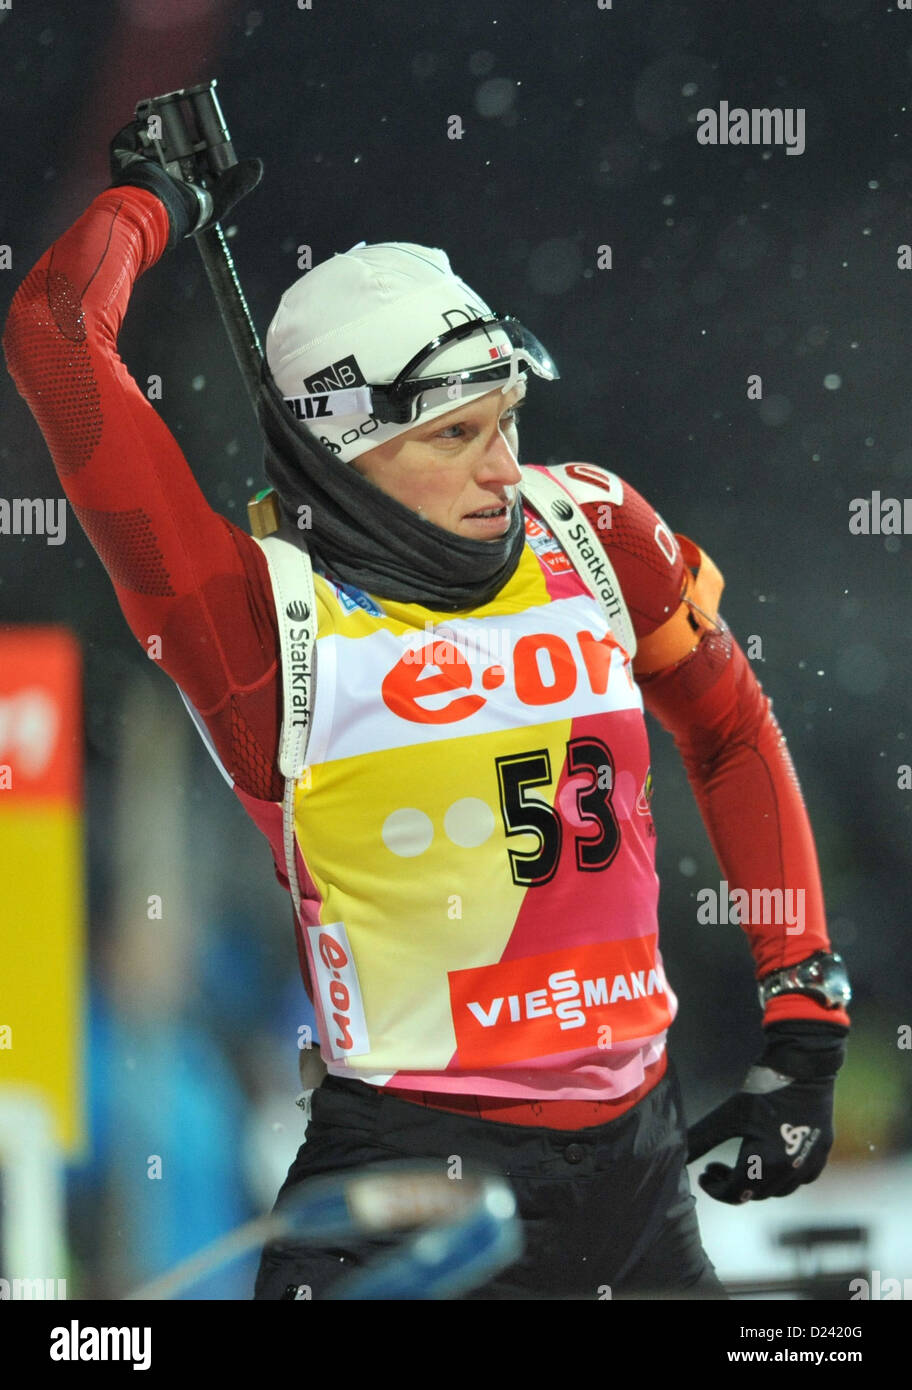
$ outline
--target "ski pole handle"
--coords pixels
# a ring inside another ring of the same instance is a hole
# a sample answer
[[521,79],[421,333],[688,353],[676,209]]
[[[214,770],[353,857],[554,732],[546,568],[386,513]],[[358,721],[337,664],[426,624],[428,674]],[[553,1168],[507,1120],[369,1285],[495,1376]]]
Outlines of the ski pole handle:
[[[144,142],[171,177],[211,190],[215,182],[238,162],[215,90],[217,78],[205,83],[139,101],[136,107],[136,120],[145,124]],[[259,392],[263,351],[221,224],[217,220],[194,235],[217,305],[254,410]]]

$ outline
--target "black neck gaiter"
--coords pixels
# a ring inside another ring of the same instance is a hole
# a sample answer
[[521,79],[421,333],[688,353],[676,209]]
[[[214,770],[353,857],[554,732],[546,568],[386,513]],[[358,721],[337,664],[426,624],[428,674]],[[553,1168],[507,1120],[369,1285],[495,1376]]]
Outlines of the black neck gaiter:
[[[282,397],[264,360],[257,411],[265,442],[264,471],[277,493],[286,522],[302,537],[317,569],[381,598],[417,603],[432,609],[451,612],[479,607],[491,600],[516,572],[525,542],[522,504],[518,493],[508,532],[501,538],[483,542],[459,536],[419,517],[416,512],[383,492],[296,421]],[[310,528],[304,531],[297,528],[302,504],[310,508]]]

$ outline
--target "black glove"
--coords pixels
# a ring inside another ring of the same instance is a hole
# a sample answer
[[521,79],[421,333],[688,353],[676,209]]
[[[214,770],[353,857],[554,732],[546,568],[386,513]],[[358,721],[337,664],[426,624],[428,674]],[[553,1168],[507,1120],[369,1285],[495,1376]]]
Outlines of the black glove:
[[131,185],[144,188],[156,195],[167,209],[171,228],[167,249],[173,249],[181,239],[223,219],[236,204],[259,184],[263,173],[263,163],[258,159],[246,159],[230,167],[221,176],[205,175],[205,183],[189,183],[171,176],[151,154],[141,137],[146,128],[146,122],[134,120],[122,128],[110,143],[111,186]]
[[768,1045],[757,1063],[750,1069],[741,1090],[688,1129],[688,1163],[730,1138],[739,1137],[743,1140],[734,1169],[718,1162],[709,1164],[699,1177],[700,1186],[713,1198],[730,1204],[791,1194],[799,1185],[814,1181],[822,1172],[833,1142],[833,1093],[836,1074],[844,1059],[846,1028],[837,1024],[800,1020],[775,1022],[764,1029]]

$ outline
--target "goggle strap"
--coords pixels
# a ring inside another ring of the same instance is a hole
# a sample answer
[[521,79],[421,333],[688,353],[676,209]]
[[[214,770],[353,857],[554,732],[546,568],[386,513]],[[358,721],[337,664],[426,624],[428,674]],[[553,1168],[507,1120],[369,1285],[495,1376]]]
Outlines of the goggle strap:
[[339,391],[319,392],[302,396],[291,396],[283,398],[299,420],[308,420],[372,412],[372,391],[368,385]]

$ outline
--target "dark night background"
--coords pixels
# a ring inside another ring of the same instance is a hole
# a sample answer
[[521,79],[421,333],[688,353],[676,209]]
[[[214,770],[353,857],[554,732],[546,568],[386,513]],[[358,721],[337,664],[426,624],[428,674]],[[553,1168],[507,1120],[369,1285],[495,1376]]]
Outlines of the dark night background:
[[[909,536],[850,535],[849,500],[912,493],[912,401],[909,386],[909,274],[897,269],[898,247],[910,241],[912,14],[882,0],[819,0],[806,3],[560,3],[314,0],[311,11],[282,3],[14,3],[0,14],[0,241],[12,247],[12,269],[0,274],[0,317],[31,265],[107,183],[107,143],[140,98],[215,76],[236,151],[265,160],[264,184],[232,214],[231,247],[261,338],[307,243],[315,264],[359,241],[405,240],[445,248],[456,271],[500,312],[517,314],[546,344],[562,371],[558,383],[531,382],[520,442],[524,462],[591,460],[614,469],[711,555],[727,579],[721,610],[742,644],[761,637],[763,660],[752,662],[789,742],[817,838],[834,947],[846,955],[855,988],[855,1037],[839,1094],[837,1160],[865,1162],[872,1133],[882,1154],[904,1154],[912,1142],[908,1053],[896,1049],[897,1028],[912,1021],[908,944],[911,792],[898,788],[898,767],[912,760]],[[693,1110],[719,1102],[758,1053],[759,1022],[749,951],[737,927],[697,925],[695,894],[721,877],[672,742],[652,723],[664,957],[682,1006],[670,1042]],[[140,683],[168,711],[180,701],[130,636],[102,567],[69,512],[67,545],[3,536],[0,554],[0,622],[65,622],[79,635],[85,657],[91,931],[98,952],[110,930],[115,767],[126,693]],[[134,378],[163,377],[160,413],[177,436],[211,504],[243,524],[246,499],[261,482],[259,438],[195,246],[183,243],[140,281],[119,342]],[[268,851],[196,741],[188,739],[185,773],[174,792],[185,814],[212,823],[206,909],[256,984],[266,1029],[274,991],[290,991],[295,962],[287,900],[273,879]],[[5,371],[0,376],[0,490],[6,497],[62,495],[42,437]],[[698,144],[695,113],[724,99],[733,106],[805,108],[806,150]],[[225,988],[204,980],[183,1004],[191,1025],[198,1009],[229,1053],[237,1046]],[[288,1095],[296,1086],[294,1042],[286,1039]],[[747,400],[747,377],[762,376],[763,401]],[[447,139],[449,115],[463,117],[463,139]],[[598,247],[608,244],[614,268],[598,269]]]

